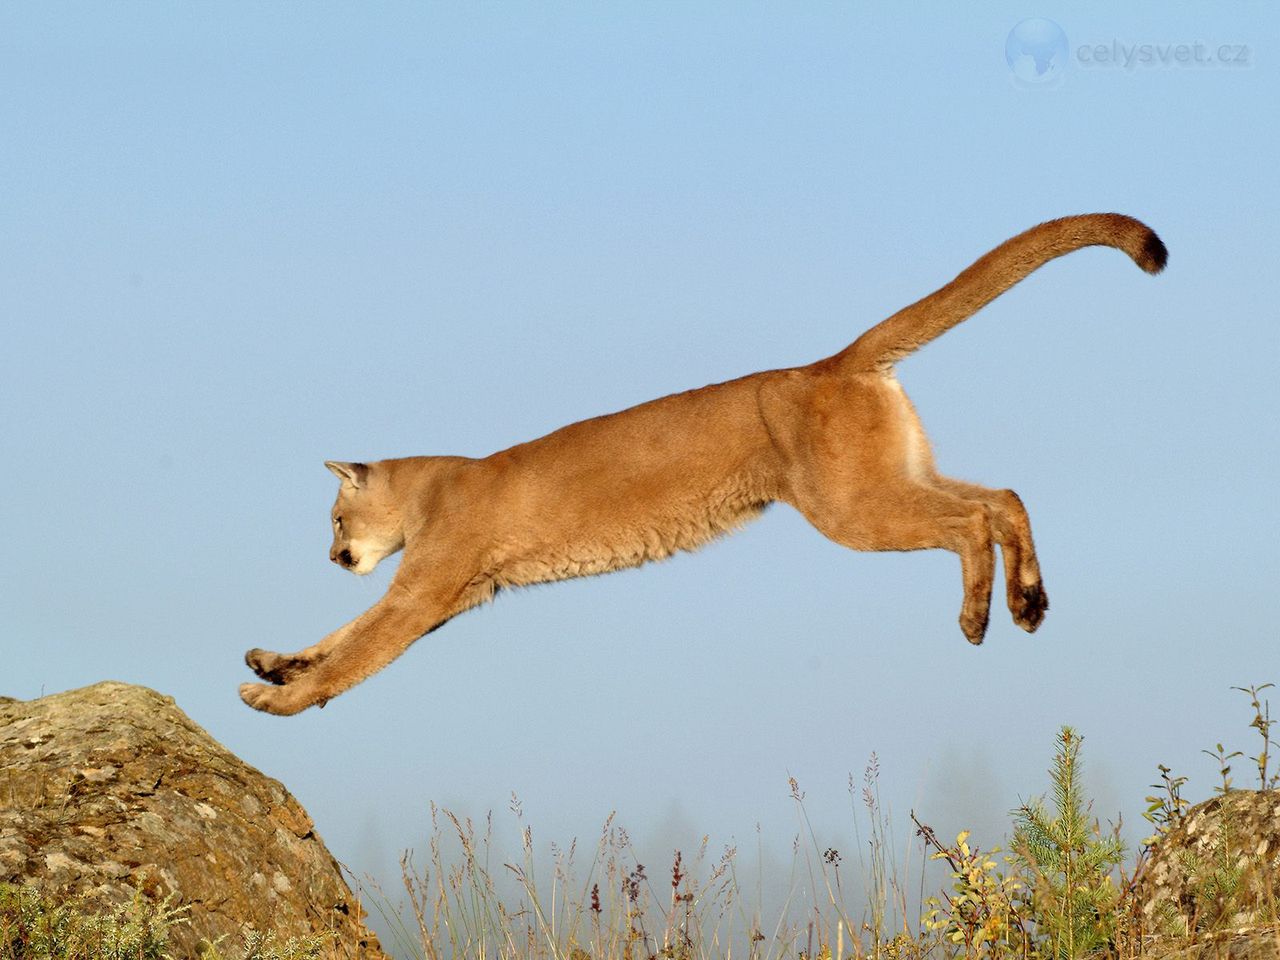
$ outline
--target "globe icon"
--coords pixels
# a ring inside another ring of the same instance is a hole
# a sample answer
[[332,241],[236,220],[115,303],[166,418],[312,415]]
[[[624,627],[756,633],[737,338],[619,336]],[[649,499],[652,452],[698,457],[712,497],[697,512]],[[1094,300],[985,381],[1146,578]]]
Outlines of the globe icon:
[[1068,44],[1066,34],[1056,22],[1042,18],[1024,19],[1012,28],[1006,40],[1005,53],[1010,70],[1019,81],[1031,84],[1042,85],[1061,79],[1064,73],[1068,59]]

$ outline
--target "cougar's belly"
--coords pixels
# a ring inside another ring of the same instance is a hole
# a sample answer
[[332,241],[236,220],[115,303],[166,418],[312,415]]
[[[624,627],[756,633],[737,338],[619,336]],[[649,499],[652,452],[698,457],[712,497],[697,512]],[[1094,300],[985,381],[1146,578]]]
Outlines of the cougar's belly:
[[669,557],[679,551],[691,551],[757,517],[771,498],[749,483],[731,483],[694,497],[682,497],[666,503],[627,503],[623,492],[606,516],[573,518],[563,530],[543,530],[535,542],[523,544],[512,543],[494,577],[499,586],[516,586],[606,573]]

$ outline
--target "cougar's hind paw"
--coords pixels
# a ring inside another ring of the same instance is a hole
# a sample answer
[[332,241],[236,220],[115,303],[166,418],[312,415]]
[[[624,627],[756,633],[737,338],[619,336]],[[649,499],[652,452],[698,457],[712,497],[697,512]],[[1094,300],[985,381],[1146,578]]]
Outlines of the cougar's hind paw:
[[979,614],[962,613],[959,619],[961,629],[970,643],[974,645],[982,644],[987,628],[989,620],[989,614],[986,610]]
[[1035,632],[1042,622],[1049,607],[1049,602],[1041,581],[1021,588],[1017,597],[1016,606],[1012,611],[1014,622],[1029,634]]

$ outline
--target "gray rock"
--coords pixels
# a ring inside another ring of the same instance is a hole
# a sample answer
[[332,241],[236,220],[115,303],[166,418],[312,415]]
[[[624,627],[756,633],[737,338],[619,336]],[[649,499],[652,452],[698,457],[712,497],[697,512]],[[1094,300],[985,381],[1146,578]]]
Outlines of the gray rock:
[[1159,939],[1145,944],[1141,955],[1153,960],[1277,960],[1280,956],[1280,931],[1272,929],[1257,929],[1242,933],[1213,935],[1193,943],[1176,942],[1172,945],[1166,945]]
[[1174,828],[1157,841],[1140,874],[1135,891],[1144,926],[1148,934],[1203,939],[1196,948],[1210,951],[1203,956],[1280,955],[1280,940],[1276,928],[1280,906],[1280,791],[1236,790],[1192,807]]
[[363,927],[361,908],[306,812],[281,784],[239,760],[179,710],[172,699],[145,688],[111,681],[30,701],[0,700],[0,881],[31,884],[56,895],[83,895],[106,908],[129,900],[137,889],[154,900],[173,894],[176,904],[188,906],[190,923],[173,927],[170,943],[174,956],[194,956],[199,941],[227,935],[232,945],[246,926],[288,937],[333,932],[332,957],[384,957],[375,937]]

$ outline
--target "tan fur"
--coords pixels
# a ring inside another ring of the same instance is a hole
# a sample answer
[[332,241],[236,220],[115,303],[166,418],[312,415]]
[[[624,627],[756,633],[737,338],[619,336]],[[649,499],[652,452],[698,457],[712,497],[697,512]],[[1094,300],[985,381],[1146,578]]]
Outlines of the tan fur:
[[890,317],[831,358],[800,368],[768,371],[655,400],[615,414],[583,421],[485,458],[417,457],[364,464],[327,463],[342,482],[334,509],[333,561],[362,574],[401,548],[404,558],[385,596],[366,613],[309,648],[289,655],[251,649],[245,660],[267,684],[243,684],[243,701],[260,710],[288,715],[329,700],[386,666],[418,638],[503,588],[614,571],[698,547],[750,520],[772,501],[790,502],[825,536],[854,550],[948,549],[960,555],[965,594],[959,624],[975,645],[985,636],[997,543],[1002,547],[1008,606],[1017,625],[1034,632],[1048,609],[1026,511],[1016,494],[952,480],[938,474],[916,412],[892,373],[893,363],[950,328],[1052,258],[1091,244],[1119,247],[1152,274],[1164,267],[1165,247],[1147,226],[1118,214],[1097,214],[1052,220],[1003,243],[936,292]]

